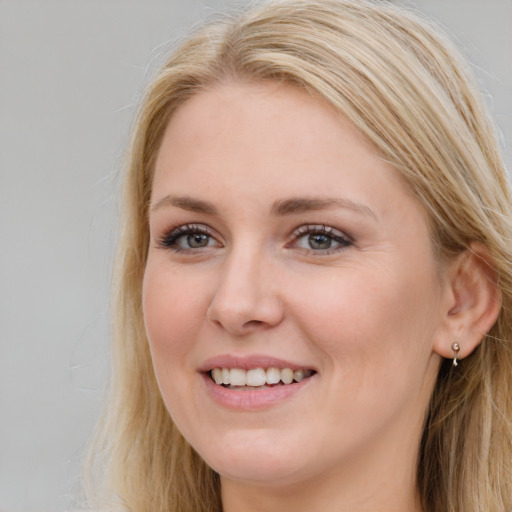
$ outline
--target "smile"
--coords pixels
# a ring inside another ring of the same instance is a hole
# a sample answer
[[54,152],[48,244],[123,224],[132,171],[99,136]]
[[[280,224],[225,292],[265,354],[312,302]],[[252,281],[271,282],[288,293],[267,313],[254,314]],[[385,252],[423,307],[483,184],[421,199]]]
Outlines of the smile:
[[290,368],[281,368],[273,367],[265,368],[261,367],[247,370],[240,368],[225,368],[215,367],[210,372],[210,377],[217,385],[227,387],[228,389],[247,390],[258,388],[263,389],[270,387],[285,385],[289,385],[293,383],[298,383],[312,376],[315,372],[309,369],[300,369],[294,370]]

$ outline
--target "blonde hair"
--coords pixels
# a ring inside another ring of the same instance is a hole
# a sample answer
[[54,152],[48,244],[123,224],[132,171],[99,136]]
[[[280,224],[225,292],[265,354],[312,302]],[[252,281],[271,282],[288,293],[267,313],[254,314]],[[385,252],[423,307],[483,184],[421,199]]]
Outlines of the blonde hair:
[[180,105],[201,90],[226,81],[277,81],[295,85],[326,101],[355,124],[388,162],[401,172],[430,218],[434,244],[442,258],[468,250],[472,241],[481,242],[488,248],[502,295],[502,305],[498,320],[476,351],[451,372],[446,364],[441,366],[419,450],[418,483],[425,512],[483,512],[512,510],[512,374],[512,254],[511,195],[495,134],[472,76],[449,42],[416,14],[381,0],[286,0],[268,3],[233,18],[216,21],[200,29],[176,50],[148,88],[135,128],[125,182],[121,233],[114,288],[113,374],[110,398],[90,462],[97,473],[96,489],[101,488],[108,501],[137,512],[221,511],[219,477],[204,463],[178,432],[164,406],[154,377],[142,316],[141,288],[148,245],[147,213],[155,159],[166,123]]

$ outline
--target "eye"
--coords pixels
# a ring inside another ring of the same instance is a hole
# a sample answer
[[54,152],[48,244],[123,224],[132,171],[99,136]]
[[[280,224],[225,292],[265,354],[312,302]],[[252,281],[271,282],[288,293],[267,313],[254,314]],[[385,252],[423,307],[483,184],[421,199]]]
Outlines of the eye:
[[[186,245],[191,248],[200,248],[209,246],[210,239],[209,235],[201,233],[191,233],[186,236]],[[182,239],[185,237],[181,237]]]
[[294,241],[291,246],[309,251],[319,253],[332,253],[343,249],[349,246],[353,243],[350,237],[339,231],[329,226],[321,225],[306,225],[298,228],[294,233]]
[[220,245],[214,237],[210,233],[206,225],[187,224],[173,229],[158,239],[158,246],[160,247],[173,249],[175,252],[190,250],[188,251],[199,250],[210,247],[220,247]]

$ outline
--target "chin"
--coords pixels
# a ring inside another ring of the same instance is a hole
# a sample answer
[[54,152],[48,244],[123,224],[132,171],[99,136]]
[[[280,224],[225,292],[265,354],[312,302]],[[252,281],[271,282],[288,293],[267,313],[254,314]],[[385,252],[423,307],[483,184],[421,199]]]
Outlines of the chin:
[[297,468],[293,461],[283,459],[282,463],[275,459],[271,460],[265,460],[265,456],[261,455],[255,460],[251,460],[242,456],[239,460],[231,461],[228,463],[219,460],[217,464],[211,466],[223,479],[268,487],[273,487],[290,485],[307,478],[306,472],[306,468]]
[[297,449],[292,449],[293,443],[284,441],[271,433],[263,429],[229,432],[215,443],[211,443],[207,446],[197,446],[196,450],[209,466],[222,477],[232,480],[265,484],[292,481],[294,473],[301,472],[299,466],[304,465],[308,457],[304,457],[304,452],[297,453]]

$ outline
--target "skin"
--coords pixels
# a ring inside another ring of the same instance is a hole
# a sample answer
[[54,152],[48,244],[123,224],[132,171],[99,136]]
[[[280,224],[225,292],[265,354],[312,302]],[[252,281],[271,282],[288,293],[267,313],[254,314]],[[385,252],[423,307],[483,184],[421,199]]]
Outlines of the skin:
[[[186,439],[221,477],[224,511],[295,510],[410,512],[420,510],[415,476],[418,450],[426,411],[441,359],[439,347],[450,357],[447,312],[454,309],[453,287],[434,254],[424,213],[396,171],[384,162],[355,128],[325,104],[296,88],[281,85],[228,83],[203,92],[188,100],[169,121],[157,159],[149,219],[151,238],[143,289],[144,314],[155,372],[166,407]],[[317,374],[295,395],[262,410],[233,410],[217,404],[207,392],[203,375],[198,370],[209,358],[226,354],[234,356],[268,355],[315,369]],[[184,234],[170,248],[160,243],[175,227],[192,224],[208,230],[207,246],[191,249]],[[311,248],[308,234],[296,229],[310,225],[331,227],[351,243],[332,242],[328,251]],[[342,203],[275,212],[275,203],[298,198],[335,198]],[[170,200],[170,196],[209,202],[201,211],[189,202]]]

